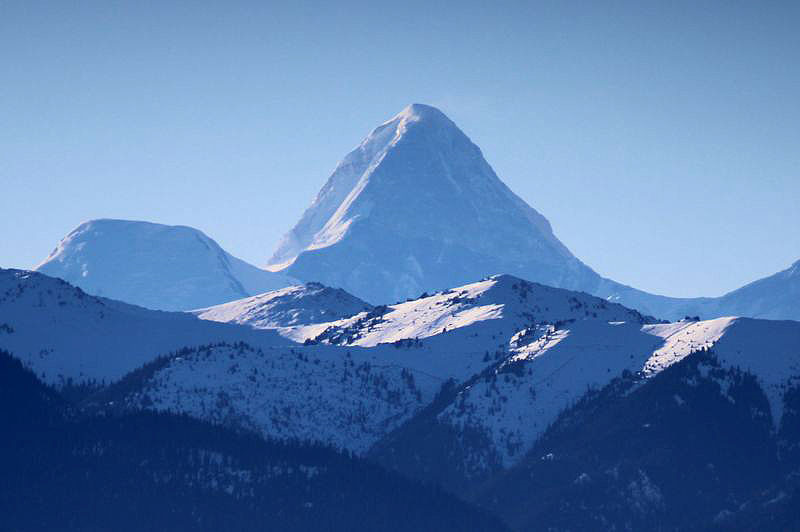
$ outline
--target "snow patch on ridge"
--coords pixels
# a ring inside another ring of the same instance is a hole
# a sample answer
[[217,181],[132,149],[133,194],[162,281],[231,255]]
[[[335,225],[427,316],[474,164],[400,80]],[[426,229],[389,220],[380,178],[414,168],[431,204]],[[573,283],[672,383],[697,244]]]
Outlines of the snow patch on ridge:
[[712,347],[716,341],[720,338],[736,319],[732,317],[703,321],[683,321],[666,324],[647,325],[642,328],[644,332],[664,339],[664,345],[652,353],[642,369],[645,375],[652,375],[657,373],[677,362],[694,352]]
[[[603,319],[641,322],[646,319],[637,312],[586,294],[559,289],[528,282],[510,275],[497,275],[484,280],[405,302],[383,307],[379,316],[370,317],[374,312],[364,312],[342,320],[286,330],[284,334],[297,341],[323,336],[329,337],[335,332],[341,332],[347,345],[370,346],[412,338],[426,338],[444,333],[461,335],[470,334],[493,336],[492,347],[500,343],[507,344],[515,333],[534,323],[551,323],[561,320]],[[479,328],[482,332],[472,331],[473,326]]]
[[755,377],[768,399],[775,428],[780,425],[783,408],[783,396],[792,379],[800,376],[800,323],[788,321],[783,322],[730,317],[706,321],[686,321],[667,324],[650,324],[610,322],[599,320],[576,321],[561,328],[541,325],[535,332],[536,339],[528,344],[513,350],[508,359],[491,374],[461,391],[454,402],[439,414],[439,420],[462,430],[467,427],[484,432],[492,443],[492,448],[486,451],[495,454],[506,467],[520,459],[561,412],[573,405],[590,390],[599,390],[624,373],[638,374],[647,379],[701,350],[710,349],[723,368],[745,370]]

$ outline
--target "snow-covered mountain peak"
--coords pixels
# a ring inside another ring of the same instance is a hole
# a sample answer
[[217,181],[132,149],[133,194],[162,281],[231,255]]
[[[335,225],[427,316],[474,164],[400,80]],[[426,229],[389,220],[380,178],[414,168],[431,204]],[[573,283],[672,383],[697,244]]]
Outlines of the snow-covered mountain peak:
[[[500,180],[475,144],[441,110],[422,104],[411,104],[369,133],[357,147],[344,157],[296,225],[284,237],[268,262],[268,270],[285,272],[302,281],[318,281],[341,288],[373,304],[383,304],[469,282],[497,272],[506,272],[551,286],[584,291],[658,317],[673,320],[688,315],[706,318],[733,315],[775,319],[798,319],[799,264],[719,298],[674,298],[647,293],[602,277],[578,259],[555,236],[549,222]],[[534,190],[534,196],[559,194],[557,190]]]
[[351,316],[360,312],[372,310],[372,306],[340,289],[331,288],[318,283],[311,282],[304,285],[297,285],[220,305],[193,311],[198,317],[208,320],[249,325],[255,328],[273,328],[313,324],[333,321]]
[[319,280],[330,286],[338,286],[373,303],[401,300],[427,290],[439,290],[502,270],[550,284],[571,287],[597,275],[576,259],[554,235],[548,221],[504,185],[483,157],[480,149],[445,115],[431,106],[413,104],[371,132],[363,142],[343,159],[296,226],[284,238],[269,262],[273,271],[282,268],[295,277],[306,280]]
[[432,106],[416,103],[407,106],[397,114],[373,130],[364,140],[359,147],[365,147],[369,153],[377,154],[381,152],[380,148],[385,149],[397,143],[405,134],[414,129],[444,132],[457,135],[463,135],[457,126],[440,110]]
[[185,226],[172,226],[140,221],[107,219],[85,221],[62,239],[48,258],[36,267],[37,271],[66,280],[91,294],[109,297],[155,309],[168,310],[187,310],[230,301],[292,284],[286,276],[259,269],[227,253],[212,239],[197,229]]
[[396,117],[398,117],[417,121],[425,119],[428,120],[443,120],[452,123],[446,115],[436,107],[430,105],[419,103],[413,103],[406,106]]
[[[85,246],[88,239],[93,235],[102,235],[108,232],[124,233],[135,227],[139,232],[153,232],[158,230],[161,224],[154,224],[149,222],[117,219],[102,218],[84,221],[64,237],[46,259],[41,262],[36,268],[41,267],[53,261],[64,262],[70,260],[70,254],[75,252],[75,248],[79,249]],[[205,238],[202,233],[186,226],[170,226],[174,232],[186,232],[193,231]]]
[[433,106],[418,103],[414,103],[407,106],[390,120],[384,123],[384,125],[393,125],[396,129],[397,134],[401,135],[407,131],[411,126],[417,124],[421,127],[441,129],[450,129],[459,131],[456,125],[441,111]]
[[[284,237],[268,263],[268,268],[274,272],[291,265],[302,251],[328,247],[343,239],[356,219],[366,217],[376,204],[369,197],[368,186],[383,174],[379,169],[387,155],[406,139],[422,135],[425,139],[417,144],[426,144],[435,139],[451,144],[453,137],[477,149],[449,118],[432,106],[414,103],[410,105],[372,131],[355,149],[345,156],[295,228]],[[412,178],[408,180],[406,194],[419,187]],[[410,178],[413,174],[405,174]]]
[[550,323],[567,320],[598,319],[606,321],[621,321],[637,323],[643,323],[650,320],[636,311],[585,293],[556,288],[525,280],[511,274],[498,274],[490,277],[485,280],[442,292],[442,296],[446,297],[449,303],[462,305],[466,302],[484,305],[488,304],[503,305],[505,315],[527,316],[534,322],[543,322]]

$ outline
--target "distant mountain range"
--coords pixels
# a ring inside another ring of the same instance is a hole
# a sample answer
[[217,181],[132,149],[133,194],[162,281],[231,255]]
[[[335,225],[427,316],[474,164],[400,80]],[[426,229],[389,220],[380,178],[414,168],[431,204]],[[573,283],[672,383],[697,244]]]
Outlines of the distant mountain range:
[[445,115],[431,106],[413,104],[374,130],[342,160],[298,223],[286,234],[269,261],[267,272],[232,256],[206,235],[192,228],[121,220],[95,220],[86,222],[67,235],[37,270],[75,284],[90,294],[110,297],[150,308],[166,310],[195,310],[241,299],[302,282],[317,282],[344,290],[372,304],[387,304],[497,274],[509,274],[555,287],[583,291],[667,320],[697,315],[706,318],[734,315],[760,318],[800,320],[800,261],[776,274],[716,298],[676,298],[651,294],[602,277],[573,255],[556,237],[548,221],[506,186],[487,163],[480,149]]

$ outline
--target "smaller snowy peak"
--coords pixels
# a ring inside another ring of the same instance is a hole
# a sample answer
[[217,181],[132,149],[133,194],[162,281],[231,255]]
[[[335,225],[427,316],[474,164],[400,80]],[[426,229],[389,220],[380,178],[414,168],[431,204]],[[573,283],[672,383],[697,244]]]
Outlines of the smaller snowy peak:
[[197,229],[185,226],[172,226],[140,221],[102,219],[84,222],[64,238],[46,260],[36,267],[37,271],[62,279],[81,288],[90,294],[107,297],[158,310],[186,310],[218,304],[289,285],[290,281],[286,276],[259,269],[227,253],[212,239]]
[[[511,275],[504,274],[494,276],[481,281],[429,295],[425,292],[417,299],[389,306],[380,306],[336,322],[298,328],[288,335],[295,340],[311,339],[327,343],[367,346],[429,337],[477,326],[485,329],[484,334],[491,336],[494,345],[503,337],[507,343],[515,334],[534,328],[538,324],[558,324],[588,319],[609,322],[632,322],[638,325],[654,321],[633,310],[584,293],[550,287],[527,281]],[[467,334],[477,334],[470,330]]]
[[193,311],[200,319],[241,324],[261,329],[308,325],[339,320],[363,312],[372,310],[372,306],[341,289],[333,288],[312,282],[301,285],[291,286],[278,290],[208,308]]
[[606,321],[622,321],[640,323],[656,322],[654,318],[644,316],[637,311],[586,293],[554,287],[528,281],[512,275],[502,274],[490,277],[487,282],[490,283],[484,295],[484,299],[503,303],[523,315],[539,316],[541,321],[552,323],[561,320],[599,319]]

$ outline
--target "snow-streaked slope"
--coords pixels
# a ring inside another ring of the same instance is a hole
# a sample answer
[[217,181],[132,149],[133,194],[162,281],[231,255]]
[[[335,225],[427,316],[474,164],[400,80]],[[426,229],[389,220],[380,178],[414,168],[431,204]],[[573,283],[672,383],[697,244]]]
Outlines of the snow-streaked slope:
[[105,401],[112,401],[118,406],[185,413],[201,419],[248,427],[270,437],[321,442],[356,452],[362,452],[388,432],[410,417],[431,400],[441,384],[441,380],[426,374],[404,368],[396,349],[387,347],[372,349],[346,349],[327,346],[259,349],[241,343],[213,345],[179,352],[129,376],[119,384],[118,391],[113,387],[104,394]]
[[240,345],[225,345],[178,353],[131,377],[119,387],[127,393],[122,404],[182,412],[206,419],[244,424],[270,436],[318,440],[361,453],[428,404],[446,381],[462,383],[505,358],[514,347],[526,343],[525,329],[543,321],[608,321],[629,320],[639,325],[645,320],[636,312],[589,295],[541,286],[509,276],[499,276],[439,294],[387,308],[375,308],[332,323],[282,328],[280,332],[304,341],[310,333],[320,337],[309,345],[260,350]]
[[146,222],[107,219],[84,222],[64,238],[46,260],[37,266],[36,270],[48,275],[61,278],[91,294],[115,299],[154,309],[169,310],[187,310],[219,304],[290,285],[292,281],[285,276],[257,268],[225,252],[215,241],[196,229],[183,226],[170,226]]
[[[471,456],[473,470],[487,463],[515,464],[557,416],[591,389],[599,389],[627,372],[648,378],[697,351],[712,348],[724,367],[737,367],[753,373],[768,395],[775,420],[780,420],[782,392],[789,379],[800,375],[800,323],[728,318],[700,322],[656,323],[637,312],[586,294],[548,287],[503,275],[388,307],[377,307],[334,322],[264,330],[200,320],[192,316],[151,311],[87,296],[55,279],[36,290],[24,290],[26,308],[37,322],[56,314],[57,336],[71,338],[71,353],[86,345],[106,347],[111,337],[135,355],[125,359],[129,369],[153,358],[153,354],[170,354],[127,376],[105,399],[132,408],[151,408],[185,413],[203,419],[247,426],[272,437],[320,440],[361,454],[425,409],[447,381],[461,390],[437,408],[436,420],[460,434],[483,434],[490,445]],[[128,313],[145,314],[152,323],[110,321],[101,316],[108,305]],[[296,319],[289,303],[261,325],[272,327]],[[130,345],[154,341],[168,328],[170,345],[157,341],[142,358]],[[51,356],[38,356],[29,325],[24,345],[35,347],[25,355],[34,367]],[[22,330],[19,321],[9,323],[0,346],[16,351],[5,342]],[[189,334],[191,341],[175,338],[175,331],[190,325],[204,332]],[[278,332],[308,345],[277,346]],[[293,289],[284,290],[282,303],[291,302]],[[58,299],[65,299],[77,308],[61,309]],[[77,315],[79,326],[60,322]],[[84,331],[91,329],[95,334],[89,345]],[[49,293],[66,289],[70,298]],[[88,311],[73,301],[91,302]],[[208,333],[198,323],[225,334]],[[37,275],[18,271],[16,278]],[[199,349],[197,344],[222,341]],[[38,308],[45,293],[48,305]],[[233,317],[245,316],[235,307]],[[1,331],[6,315],[0,314]]]
[[755,376],[769,402],[774,424],[780,424],[783,410],[783,394],[788,384],[800,378],[800,322],[727,317],[707,321],[649,325],[643,328],[644,332],[664,338],[664,345],[651,355],[642,369],[644,375],[649,376],[702,349],[711,349],[722,367],[739,369]]
[[713,351],[717,359],[723,367],[738,368],[755,376],[769,401],[774,427],[781,423],[784,410],[784,396],[790,384],[796,387],[800,382],[800,322],[787,320],[779,321],[744,318],[736,318],[713,345]]
[[188,313],[155,311],[104,298],[91,296],[62,280],[31,271],[0,269],[0,346],[20,359],[47,383],[59,385],[70,381],[77,383],[92,381],[109,383],[158,356],[180,348],[220,341],[245,341],[261,346],[291,343],[272,331],[257,331],[247,327],[201,320]]
[[717,340],[723,335],[736,318],[728,317],[705,321],[682,321],[665,324],[657,324],[645,326],[642,331],[663,339],[664,343],[650,355],[647,361],[641,369],[645,375],[652,375],[657,373],[695,352],[712,347]]
[[[600,389],[625,372],[651,377],[694,353],[710,349],[723,368],[738,368],[754,375],[769,401],[775,427],[780,423],[785,388],[800,377],[800,322],[774,321],[740,318],[719,318],[707,321],[646,325],[585,320],[566,325],[562,328],[540,327],[535,341],[518,349],[494,372],[463,389],[454,402],[439,414],[439,420],[463,431],[467,428],[485,433],[492,446],[485,451],[505,465],[512,465],[529,450],[536,440],[563,410],[574,404],[590,389]],[[473,463],[490,463],[490,455],[473,457]]]
[[467,345],[487,344],[486,336],[491,336],[487,346],[508,345],[516,333],[537,323],[553,323],[561,321],[595,319],[606,321],[631,321],[642,323],[651,320],[632,310],[584,293],[554,288],[526,281],[510,275],[497,275],[484,280],[398,304],[376,308],[339,321],[295,328],[285,333],[297,341],[308,339],[345,345],[369,346],[417,338],[426,338],[446,332],[449,338],[469,338]]
[[317,283],[308,283],[304,285],[296,285],[247,298],[203,309],[191,311],[202,319],[248,325],[255,328],[274,328],[313,324],[333,321],[351,316],[358,313],[371,310],[372,306],[340,289],[331,288]]

